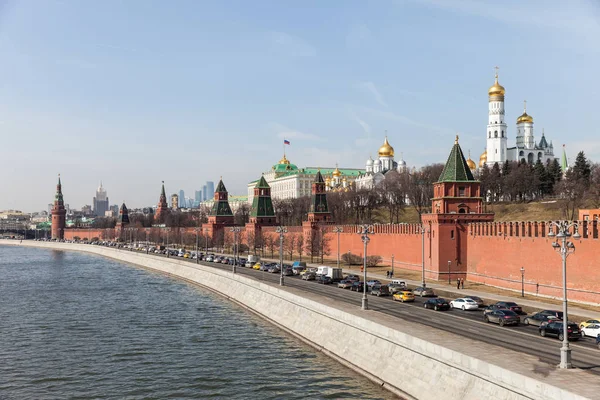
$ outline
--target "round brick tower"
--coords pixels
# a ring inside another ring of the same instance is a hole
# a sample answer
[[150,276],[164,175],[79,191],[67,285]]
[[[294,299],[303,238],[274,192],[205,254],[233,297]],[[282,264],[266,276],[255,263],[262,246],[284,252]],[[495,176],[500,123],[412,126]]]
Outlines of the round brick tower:
[[64,202],[63,197],[60,176],[59,174],[57,188],[53,207],[51,212],[52,216],[51,231],[51,235],[52,239],[64,239],[64,231],[66,224],[66,210],[64,206]]

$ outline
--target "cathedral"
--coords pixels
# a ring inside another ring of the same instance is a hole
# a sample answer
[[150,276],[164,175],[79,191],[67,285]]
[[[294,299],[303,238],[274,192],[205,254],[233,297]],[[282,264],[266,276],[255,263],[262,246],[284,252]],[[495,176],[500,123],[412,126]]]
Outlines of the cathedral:
[[516,119],[516,146],[508,147],[507,140],[508,136],[504,104],[505,88],[498,83],[498,73],[496,72],[494,85],[488,89],[489,103],[488,107],[487,144],[486,149],[480,157],[479,167],[486,165],[491,168],[497,162],[501,167],[506,161],[526,162],[533,164],[539,160],[545,164],[555,159],[553,146],[552,142],[548,143],[543,132],[539,142],[535,140],[533,128],[533,117],[527,113],[525,101],[524,112]]
[[355,181],[357,189],[371,189],[380,184],[385,178],[385,174],[390,171],[395,170],[398,172],[403,172],[407,171],[407,167],[406,163],[401,157],[398,162],[394,161],[394,148],[389,144],[387,134],[383,144],[378,151],[378,157],[375,161],[371,157],[366,161],[365,173],[361,174]]

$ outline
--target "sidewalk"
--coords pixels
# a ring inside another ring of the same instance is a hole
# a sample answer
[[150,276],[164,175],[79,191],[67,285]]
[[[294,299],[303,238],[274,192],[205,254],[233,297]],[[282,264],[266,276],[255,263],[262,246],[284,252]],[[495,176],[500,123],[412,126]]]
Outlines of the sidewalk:
[[[477,296],[488,301],[485,303],[494,303],[500,301],[509,301],[514,302],[522,306],[527,313],[531,314],[539,310],[557,310],[562,311],[562,304],[555,304],[538,300],[530,300],[517,296],[504,295],[469,289],[456,289],[455,287],[429,281],[427,286],[450,300],[466,296]],[[580,308],[569,303],[568,311],[569,319],[575,322],[579,320],[594,319],[600,320],[600,311],[594,311]],[[380,273],[367,272],[368,279],[377,279],[383,282],[389,282],[391,279]],[[400,279],[405,281],[409,286],[421,286],[421,281],[406,279],[399,275],[393,279]],[[359,275],[362,279],[363,273],[360,269],[343,268],[344,274],[354,274]],[[279,262],[279,258],[261,258],[261,260],[272,262]],[[322,264],[311,263],[307,262],[307,267],[317,267]],[[284,260],[284,263],[293,263],[288,260]]]

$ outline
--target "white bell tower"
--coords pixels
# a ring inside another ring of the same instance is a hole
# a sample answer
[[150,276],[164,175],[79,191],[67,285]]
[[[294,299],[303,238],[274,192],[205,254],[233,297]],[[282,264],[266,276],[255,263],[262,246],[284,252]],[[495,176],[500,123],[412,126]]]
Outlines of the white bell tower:
[[487,139],[487,163],[490,168],[497,162],[501,166],[507,159],[507,126],[505,122],[505,115],[504,102],[505,88],[498,83],[498,67],[496,67],[495,82],[490,88],[488,92],[489,98],[489,105],[488,122],[486,135]]

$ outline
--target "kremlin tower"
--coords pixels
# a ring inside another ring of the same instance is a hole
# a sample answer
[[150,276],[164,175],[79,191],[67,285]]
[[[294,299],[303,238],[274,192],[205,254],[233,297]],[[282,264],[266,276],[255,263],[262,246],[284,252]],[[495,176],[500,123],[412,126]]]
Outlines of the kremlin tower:
[[59,174],[56,193],[54,202],[53,207],[51,211],[52,218],[51,227],[51,235],[52,239],[59,240],[64,239],[64,232],[66,224],[66,210],[64,204],[60,176]]
[[154,219],[155,223],[161,224],[165,222],[166,216],[168,215],[169,211],[167,203],[167,200],[165,192],[164,181],[162,181],[162,188],[161,193],[155,214]]

